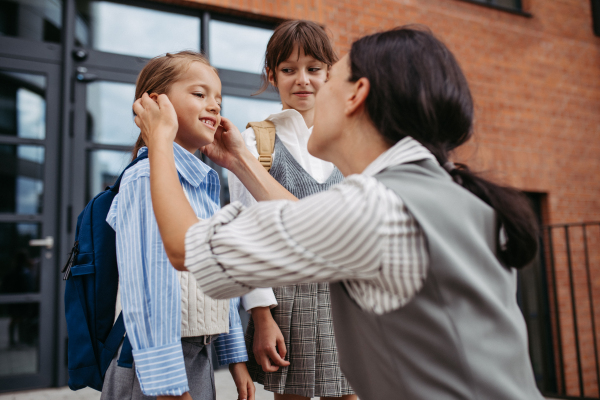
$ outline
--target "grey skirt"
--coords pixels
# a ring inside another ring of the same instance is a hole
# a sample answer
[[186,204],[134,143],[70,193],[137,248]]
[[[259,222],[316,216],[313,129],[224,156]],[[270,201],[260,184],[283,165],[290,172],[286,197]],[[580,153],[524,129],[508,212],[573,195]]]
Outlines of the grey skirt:
[[281,367],[278,371],[265,373],[256,361],[252,349],[254,330],[254,320],[250,319],[245,338],[249,356],[248,369],[253,380],[264,385],[265,390],[281,394],[292,394],[308,397],[338,397],[354,393],[340,369],[334,335],[331,313],[329,287],[327,283],[304,284],[275,288],[274,292],[279,305],[271,310],[272,314],[284,337],[287,350],[286,360],[290,362],[290,367]]

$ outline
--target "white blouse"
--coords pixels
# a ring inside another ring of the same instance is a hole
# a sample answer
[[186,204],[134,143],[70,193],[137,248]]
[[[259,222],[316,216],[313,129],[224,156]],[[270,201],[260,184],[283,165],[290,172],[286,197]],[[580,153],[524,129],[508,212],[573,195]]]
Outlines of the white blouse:
[[[277,135],[290,153],[295,159],[317,182],[322,183],[326,181],[333,171],[334,167],[332,163],[321,160],[309,154],[307,148],[308,140],[312,132],[312,127],[308,128],[301,114],[292,108],[271,115],[266,119],[274,123]],[[256,307],[268,306],[273,307],[278,304],[271,288],[259,288],[241,297],[243,307],[248,311]],[[231,202],[239,201],[246,207],[258,203],[237,177],[232,173],[228,173],[228,179]],[[256,135],[251,127],[241,133],[245,143],[250,152],[257,158],[259,157],[256,142]],[[277,157],[274,151],[273,160]]]

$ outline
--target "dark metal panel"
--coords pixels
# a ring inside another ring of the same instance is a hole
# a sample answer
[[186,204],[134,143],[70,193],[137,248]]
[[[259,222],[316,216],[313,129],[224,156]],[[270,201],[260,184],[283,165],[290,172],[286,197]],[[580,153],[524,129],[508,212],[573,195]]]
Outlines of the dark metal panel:
[[86,146],[87,149],[92,150],[105,150],[124,151],[128,152],[132,151],[133,147],[134,146],[102,144],[89,142],[88,142]]
[[0,216],[0,222],[5,223],[18,223],[43,222],[43,215],[28,215],[10,214],[6,214],[2,213]]
[[[56,240],[57,262],[60,267],[65,264],[73,241],[71,232],[74,224],[71,220],[70,215],[72,201],[70,195],[73,184],[70,173],[72,169],[70,132],[72,120],[71,98],[73,81],[73,57],[75,30],[75,19],[76,9],[75,0],[63,0],[63,19],[61,88],[60,99],[60,138],[56,153],[56,157],[60,160],[59,184],[56,191],[59,202],[57,208],[58,219]],[[68,373],[66,363],[66,346],[67,334],[65,313],[63,300],[64,296],[65,282],[61,279],[57,279],[57,294],[54,299],[54,303],[57,310],[56,337],[53,347],[55,349],[53,386],[64,386],[68,380]]]
[[28,60],[49,62],[56,63],[60,63],[61,57],[61,47],[57,44],[4,36],[0,36],[0,56],[7,56],[20,58]]
[[18,294],[0,295],[0,304],[17,303],[25,303],[38,302],[42,300],[42,296],[38,293],[26,293],[22,294]]
[[23,138],[12,136],[4,135],[0,135],[0,144],[26,145],[44,145],[45,140],[35,139]]
[[86,56],[82,61],[75,60],[75,66],[83,66],[92,69],[102,69],[119,72],[123,72],[137,75],[149,60],[148,58],[139,57],[103,52],[95,50],[79,48],[75,48],[73,52],[85,52]]
[[201,51],[210,61],[209,33],[209,27],[211,16],[209,12],[204,12],[202,16],[201,27]]

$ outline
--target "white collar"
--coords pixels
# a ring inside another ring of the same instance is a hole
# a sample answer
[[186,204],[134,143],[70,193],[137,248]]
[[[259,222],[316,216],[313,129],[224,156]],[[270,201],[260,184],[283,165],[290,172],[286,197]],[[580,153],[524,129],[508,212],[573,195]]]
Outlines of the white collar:
[[408,135],[379,156],[370,164],[365,169],[362,174],[369,176],[373,176],[385,169],[392,166],[429,159],[436,161],[435,156],[424,146],[416,140],[409,136]]

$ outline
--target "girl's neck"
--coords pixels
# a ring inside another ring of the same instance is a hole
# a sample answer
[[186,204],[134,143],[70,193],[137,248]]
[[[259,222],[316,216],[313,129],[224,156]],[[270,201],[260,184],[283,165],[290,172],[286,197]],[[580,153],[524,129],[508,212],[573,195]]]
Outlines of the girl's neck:
[[195,152],[199,149],[193,145],[191,145],[187,144],[180,140],[176,137],[174,141],[176,143],[187,151],[191,153],[191,154],[195,154]]
[[[304,120],[307,127],[310,128],[313,126],[314,122],[314,107],[310,109],[302,111],[296,109],[296,111],[300,113]],[[289,109],[293,109],[292,107],[286,106],[284,103],[283,110]]]

